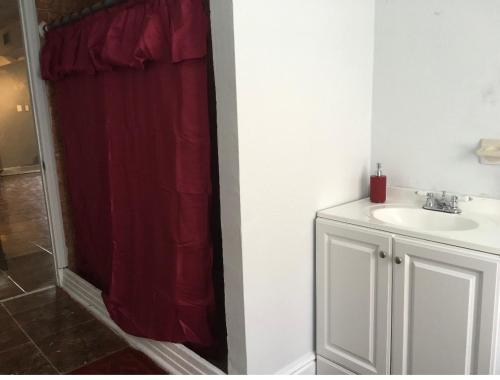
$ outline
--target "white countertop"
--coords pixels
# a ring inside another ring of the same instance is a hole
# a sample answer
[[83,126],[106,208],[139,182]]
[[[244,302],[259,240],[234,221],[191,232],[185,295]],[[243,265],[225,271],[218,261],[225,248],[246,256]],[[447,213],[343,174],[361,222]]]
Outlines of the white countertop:
[[374,218],[371,214],[373,210],[379,208],[395,207],[416,208],[421,209],[425,201],[425,196],[416,195],[414,189],[395,188],[388,188],[387,202],[383,204],[373,204],[368,198],[319,211],[316,215],[320,218],[343,222],[397,234],[471,249],[485,252],[500,255],[500,200],[474,197],[472,201],[464,202],[459,202],[459,207],[463,210],[461,215],[476,222],[479,226],[475,229],[458,231],[429,231],[400,226],[386,223]]

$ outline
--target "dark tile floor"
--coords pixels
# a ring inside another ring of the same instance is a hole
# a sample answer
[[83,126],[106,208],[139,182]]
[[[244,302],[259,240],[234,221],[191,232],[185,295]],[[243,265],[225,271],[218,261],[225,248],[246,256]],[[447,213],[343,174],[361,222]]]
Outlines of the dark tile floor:
[[151,360],[141,353],[132,349],[118,336],[95,318],[59,288],[53,287],[43,291],[19,297],[0,303],[0,374],[61,374],[65,373],[84,374],[164,374],[165,372],[154,364]]
[[134,374],[155,375],[166,374],[163,370],[155,365],[147,356],[137,351],[130,348],[126,348],[88,365],[71,372],[71,374],[86,375],[102,375],[125,374]]
[[40,173],[32,173],[22,175],[0,176],[0,300],[2,300],[47,287],[55,284],[55,275],[50,237],[46,213],[43,189]]

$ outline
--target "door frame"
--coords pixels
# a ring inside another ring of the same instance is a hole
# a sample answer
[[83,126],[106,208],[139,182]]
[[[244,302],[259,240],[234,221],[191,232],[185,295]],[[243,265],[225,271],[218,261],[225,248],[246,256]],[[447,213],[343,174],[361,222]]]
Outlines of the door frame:
[[33,114],[35,125],[41,164],[41,171],[49,228],[51,237],[57,283],[60,287],[62,285],[63,269],[68,266],[68,253],[65,236],[59,188],[59,181],[56,162],[52,129],[52,119],[50,110],[48,93],[46,85],[41,76],[41,70],[39,58],[41,49],[40,34],[35,0],[17,0],[23,36],[28,72],[28,80],[30,88]]

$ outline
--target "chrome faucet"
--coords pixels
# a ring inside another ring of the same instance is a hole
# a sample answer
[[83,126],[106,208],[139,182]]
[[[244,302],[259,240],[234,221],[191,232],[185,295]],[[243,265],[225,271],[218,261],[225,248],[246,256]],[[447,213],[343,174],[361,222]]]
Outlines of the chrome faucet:
[[443,191],[441,195],[440,199],[436,199],[435,194],[433,193],[427,193],[426,203],[424,204],[423,208],[427,210],[442,212],[454,214],[459,214],[462,212],[458,205],[458,196],[453,195],[448,199],[446,191]]

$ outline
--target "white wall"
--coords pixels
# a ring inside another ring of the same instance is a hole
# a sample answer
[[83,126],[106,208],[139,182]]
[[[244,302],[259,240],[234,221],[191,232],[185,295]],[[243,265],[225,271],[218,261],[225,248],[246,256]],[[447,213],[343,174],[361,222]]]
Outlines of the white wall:
[[438,190],[447,190],[471,194],[478,194],[500,198],[500,166],[480,166],[474,153],[480,138],[500,138],[500,0],[376,0],[376,29],[373,110],[373,163],[382,162],[392,185]]
[[[370,133],[374,13],[373,0],[233,0],[234,48],[227,40],[232,28],[219,26],[229,17],[228,1],[212,0],[212,14],[221,170],[223,241],[228,313],[229,357],[231,373],[276,373],[314,354],[314,216],[318,209],[359,198],[367,194],[367,175],[369,167],[371,138]],[[240,273],[236,273],[239,256],[242,264],[243,294],[233,289],[240,289]],[[232,306],[244,299],[243,315]],[[241,234],[241,246],[235,240],[236,226]],[[232,53],[235,61],[235,72],[231,72]],[[239,329],[244,322],[244,337]]]

